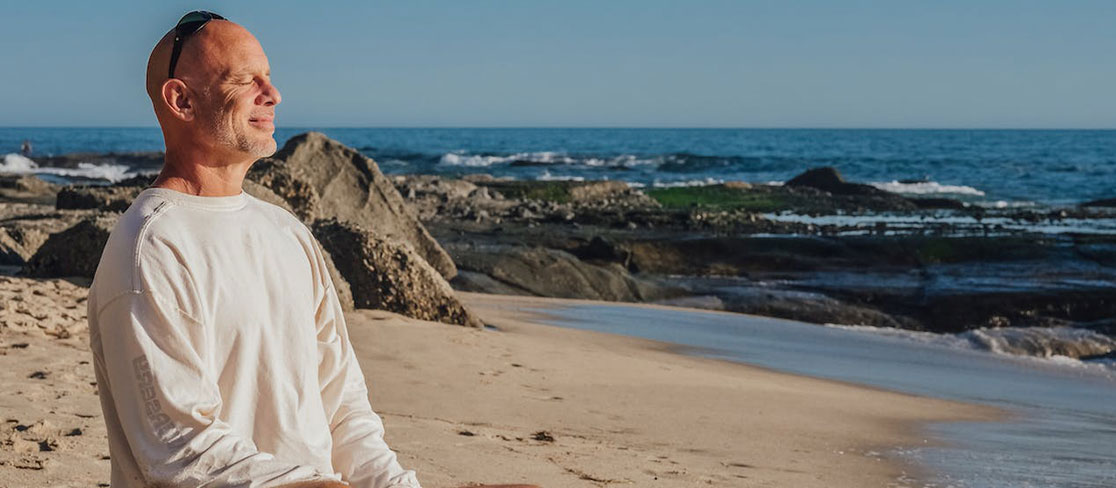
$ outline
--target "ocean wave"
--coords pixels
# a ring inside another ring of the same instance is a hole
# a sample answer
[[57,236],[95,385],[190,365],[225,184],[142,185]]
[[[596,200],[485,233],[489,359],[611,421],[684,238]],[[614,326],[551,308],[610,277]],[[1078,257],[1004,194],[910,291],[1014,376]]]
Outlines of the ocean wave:
[[895,180],[888,182],[871,182],[870,185],[879,189],[895,193],[918,195],[934,195],[938,194],[951,195],[985,196],[985,192],[969,186],[957,185],[945,185],[932,181],[904,182]]
[[128,166],[119,164],[112,164],[98,165],[90,163],[78,163],[77,168],[41,167],[33,160],[19,154],[9,153],[4,156],[3,162],[0,166],[0,172],[20,174],[43,174],[59,176],[69,178],[78,178],[114,182],[126,179],[141,174]]
[[537,177],[537,181],[583,181],[586,179],[580,176],[558,175],[553,175],[548,171],[544,170],[543,174]]
[[981,328],[955,334],[943,334],[873,326],[826,324],[827,327],[859,331],[952,348],[980,351],[1009,356],[1027,357],[1074,365],[1088,364],[1116,371],[1116,362],[1106,359],[1084,362],[1077,358],[1110,354],[1116,351],[1116,339],[1087,329],[1057,327]]
[[32,160],[22,155],[13,153],[4,154],[3,162],[0,166],[0,172],[13,173],[30,173],[37,169],[38,165]]
[[1012,201],[999,200],[995,201],[982,201],[974,202],[974,204],[980,207],[1000,209],[1015,208],[1024,208],[1035,207],[1037,204],[1031,201]]
[[653,165],[659,163],[657,158],[648,159],[628,154],[610,157],[596,156],[572,156],[564,153],[548,151],[536,152],[524,152],[507,155],[485,154],[468,154],[461,151],[443,154],[439,160],[439,164],[449,166],[486,167],[499,165],[522,166],[568,165],[575,166],[604,167],[631,167],[643,165]]

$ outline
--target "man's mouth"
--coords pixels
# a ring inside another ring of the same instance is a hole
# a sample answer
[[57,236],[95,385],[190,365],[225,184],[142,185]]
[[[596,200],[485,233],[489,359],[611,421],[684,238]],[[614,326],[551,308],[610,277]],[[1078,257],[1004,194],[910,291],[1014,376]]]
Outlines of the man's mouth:
[[249,124],[253,126],[258,128],[272,130],[275,128],[274,123],[274,117],[262,116],[258,117],[253,117],[249,118]]

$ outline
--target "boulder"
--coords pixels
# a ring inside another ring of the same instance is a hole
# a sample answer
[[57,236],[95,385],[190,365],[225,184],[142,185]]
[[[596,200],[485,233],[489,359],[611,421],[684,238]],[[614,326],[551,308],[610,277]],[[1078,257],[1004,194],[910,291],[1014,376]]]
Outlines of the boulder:
[[0,228],[0,265],[21,265],[25,262],[24,249],[23,245],[9,234],[7,228]]
[[[568,252],[540,247],[506,246],[487,246],[483,247],[461,246],[450,249],[461,269],[481,273],[506,286],[521,290],[525,294],[550,297],[636,302],[656,300],[676,295],[678,291],[632,277],[623,266],[617,263],[593,264],[585,263]],[[483,285],[484,281],[473,278],[469,280],[469,285]]]
[[92,279],[107,240],[118,219],[118,214],[102,214],[87,218],[60,232],[51,235],[38,249],[23,268],[22,273],[34,277],[71,277],[76,276]]
[[890,193],[868,185],[846,182],[837,169],[832,167],[820,167],[811,169],[787,181],[785,185],[791,187],[809,187],[824,191],[834,195],[850,195],[867,196],[886,195]]
[[363,228],[374,229],[379,237],[397,240],[411,245],[417,253],[446,278],[452,278],[456,272],[453,261],[426,230],[388,178],[383,175],[374,161],[358,152],[320,133],[308,132],[291,138],[274,157],[258,161],[248,173],[247,178],[265,186],[289,204],[300,218],[308,222],[330,218],[351,223]]
[[44,203],[48,204],[53,199],[58,187],[57,185],[44,181],[36,176],[28,174],[0,174],[0,199],[25,202]]
[[95,209],[116,212],[124,212],[144,188],[143,186],[108,186],[70,185],[62,188],[57,194],[55,205],[57,209]]
[[467,310],[456,297],[453,290],[443,277],[406,242],[385,238],[356,224],[330,219],[316,221],[312,227],[316,237],[326,251],[340,261],[338,268],[351,288],[354,303],[357,308],[370,308],[386,310],[413,318],[481,328],[484,323]]

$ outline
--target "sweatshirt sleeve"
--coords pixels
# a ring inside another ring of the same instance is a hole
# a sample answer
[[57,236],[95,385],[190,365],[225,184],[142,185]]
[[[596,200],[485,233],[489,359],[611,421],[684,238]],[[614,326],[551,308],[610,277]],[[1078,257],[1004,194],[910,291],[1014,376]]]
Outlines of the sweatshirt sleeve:
[[147,291],[127,291],[107,302],[98,313],[100,353],[96,359],[101,362],[110,383],[111,398],[131,452],[144,478],[144,486],[177,487],[217,486],[270,487],[294,482],[327,479],[313,468],[280,461],[270,454],[258,451],[252,440],[237,436],[228,425],[217,418],[223,404],[214,373],[206,368],[207,333],[203,325],[177,308],[172,302]]
[[384,428],[381,418],[372,410],[368,398],[368,391],[349,339],[342,309],[333,286],[329,285],[317,310],[318,342],[320,356],[319,375],[322,396],[328,417],[333,441],[332,458],[334,469],[341,473],[342,479],[357,488],[420,488],[414,472],[402,468],[384,440]]

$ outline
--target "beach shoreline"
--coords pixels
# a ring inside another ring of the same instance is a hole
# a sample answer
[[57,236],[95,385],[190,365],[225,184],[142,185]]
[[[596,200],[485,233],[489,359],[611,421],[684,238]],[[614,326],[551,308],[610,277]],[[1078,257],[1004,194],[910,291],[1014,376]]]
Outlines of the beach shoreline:
[[[429,488],[485,482],[532,482],[546,487],[637,486],[904,486],[927,474],[891,454],[894,448],[932,445],[921,426],[929,422],[996,419],[995,409],[776,372],[730,362],[683,355],[665,343],[533,323],[521,309],[564,306],[565,300],[464,294],[464,301],[499,331],[471,329],[409,319],[388,312],[361,310],[346,314],[352,341],[368,380],[373,406],[385,418],[388,442]],[[92,376],[81,304],[85,289],[65,281],[5,277],[4,296],[29,296],[26,308],[44,319],[20,327],[12,318],[21,311],[7,310],[0,338],[0,374],[10,394],[0,401],[5,419],[0,474],[17,485],[78,486],[107,482],[109,461],[103,423]]]

